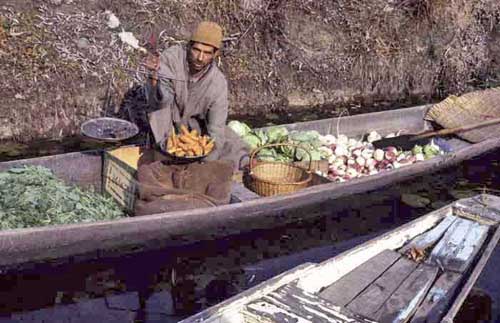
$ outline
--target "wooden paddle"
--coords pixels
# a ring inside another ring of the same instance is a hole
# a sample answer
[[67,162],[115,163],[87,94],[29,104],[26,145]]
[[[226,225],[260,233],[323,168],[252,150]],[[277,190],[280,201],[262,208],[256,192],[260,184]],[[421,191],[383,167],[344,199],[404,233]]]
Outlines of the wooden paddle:
[[416,134],[404,134],[399,136],[388,138],[384,138],[373,142],[374,147],[381,149],[392,146],[405,150],[411,150],[415,145],[419,144],[421,145],[427,143],[427,139],[431,137],[442,135],[447,135],[491,125],[500,123],[500,118],[496,118],[494,119],[466,126],[457,127],[453,128],[448,128],[440,130],[435,131],[431,130],[426,131]]

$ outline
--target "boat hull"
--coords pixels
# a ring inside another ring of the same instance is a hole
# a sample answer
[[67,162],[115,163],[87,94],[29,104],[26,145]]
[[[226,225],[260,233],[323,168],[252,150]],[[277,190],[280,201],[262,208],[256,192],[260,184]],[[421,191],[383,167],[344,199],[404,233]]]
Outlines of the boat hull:
[[[408,166],[370,176],[355,179],[345,183],[329,183],[313,186],[292,194],[262,198],[211,208],[174,212],[121,219],[116,221],[45,227],[4,231],[0,232],[0,266],[6,267],[19,265],[28,262],[35,262],[74,256],[78,255],[85,259],[139,251],[152,248],[161,248],[221,237],[257,229],[268,229],[303,219],[332,215],[353,203],[368,203],[368,199],[360,198],[361,194],[377,190],[398,193],[397,185],[408,181],[418,176],[434,173],[500,147],[499,139],[491,139],[475,144],[465,144],[454,152]],[[411,131],[423,130],[428,126],[422,119],[427,107],[418,107],[343,118],[309,122],[287,125],[291,129],[314,129],[324,133],[335,133],[336,129],[350,136],[364,133],[367,129],[376,130],[382,133],[405,127]],[[93,185],[99,189],[102,184],[103,152],[93,152],[76,153],[0,163],[0,170],[5,170],[11,167],[26,164],[42,165],[51,169],[66,182],[83,186]]]

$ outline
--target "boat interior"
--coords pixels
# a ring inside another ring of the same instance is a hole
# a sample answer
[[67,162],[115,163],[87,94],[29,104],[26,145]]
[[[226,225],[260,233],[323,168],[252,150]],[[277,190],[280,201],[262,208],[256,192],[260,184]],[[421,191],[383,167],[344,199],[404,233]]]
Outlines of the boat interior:
[[498,226],[500,219],[500,198],[492,195],[479,195],[472,198],[460,200],[369,241],[336,257],[319,264],[305,264],[257,286],[183,322],[384,322],[443,322],[443,317],[452,318],[456,314],[498,241],[500,232]]
[[[74,153],[1,163],[0,170],[4,170],[14,166],[26,164],[38,164],[49,168],[60,178],[70,184],[86,187],[92,186],[97,191],[108,193],[127,209],[132,209],[134,191],[136,187],[134,177],[141,152],[141,146],[125,146],[105,151],[93,151]],[[416,107],[335,118],[289,124],[285,125],[289,131],[315,130],[322,134],[343,134],[351,138],[362,138],[369,131],[376,131],[382,135],[395,132],[406,133],[415,133],[432,128],[432,124],[424,119],[428,106],[424,105]],[[237,203],[257,199],[261,197],[250,189],[243,172],[238,172],[233,178],[231,197],[231,203]],[[453,136],[449,138],[442,138],[447,145],[446,149],[454,151],[472,144]],[[313,186],[332,182],[327,178],[312,171],[312,179],[308,185]],[[324,160],[320,167],[328,167],[328,162]],[[265,130],[269,128],[261,128]]]

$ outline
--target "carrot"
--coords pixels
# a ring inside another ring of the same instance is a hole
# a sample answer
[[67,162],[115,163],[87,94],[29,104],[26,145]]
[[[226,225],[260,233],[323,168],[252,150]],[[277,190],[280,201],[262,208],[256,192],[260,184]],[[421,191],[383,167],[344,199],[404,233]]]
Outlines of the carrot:
[[181,125],[180,128],[181,132],[185,135],[188,135],[189,134],[189,130],[188,129],[185,125]]
[[196,140],[190,137],[189,135],[184,134],[180,136],[179,135],[179,139],[182,143],[183,142],[187,144],[192,144],[196,143]]

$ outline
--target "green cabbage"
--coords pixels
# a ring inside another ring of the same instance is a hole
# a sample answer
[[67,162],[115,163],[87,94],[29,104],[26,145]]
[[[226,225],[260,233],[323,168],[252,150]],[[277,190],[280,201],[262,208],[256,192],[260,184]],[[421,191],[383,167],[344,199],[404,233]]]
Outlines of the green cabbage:
[[265,131],[261,130],[257,130],[256,132],[255,130],[255,134],[260,140],[260,145],[266,145],[269,141],[268,137]]
[[312,160],[314,161],[322,159],[321,158],[321,153],[320,151],[315,149],[309,145],[300,145],[305,149],[297,148],[296,151],[295,157],[300,161],[307,161],[309,160],[309,156],[310,154]]
[[253,134],[249,133],[249,134],[243,136],[242,139],[246,144],[249,148],[250,147],[252,150],[262,145],[260,138]]
[[275,150],[271,148],[262,148],[257,154],[258,159],[264,161],[275,161],[277,156],[277,154]]
[[313,131],[292,131],[289,136],[290,140],[297,142],[308,142],[319,141],[320,134],[316,131],[312,130]]
[[287,139],[288,135],[288,131],[285,127],[281,126],[277,126],[279,127],[274,127],[270,128],[267,132],[268,142],[271,143],[278,143],[283,141]]
[[246,124],[242,122],[234,120],[233,120],[228,123],[228,127],[229,127],[237,134],[241,137],[242,137],[250,133],[251,132],[251,128]]
[[441,152],[439,146],[435,145],[431,140],[431,143],[426,145],[423,147],[423,151],[425,158],[426,159],[431,158],[440,154]]
[[412,150],[413,155],[416,155],[420,153],[423,153],[423,147],[419,145],[415,145]]
[[295,147],[287,145],[283,145],[283,146],[278,147],[279,152],[281,155],[290,159],[292,159],[295,153]]
[[284,162],[288,163],[293,161],[293,158],[282,155],[278,155],[275,157],[275,161],[282,162]]

